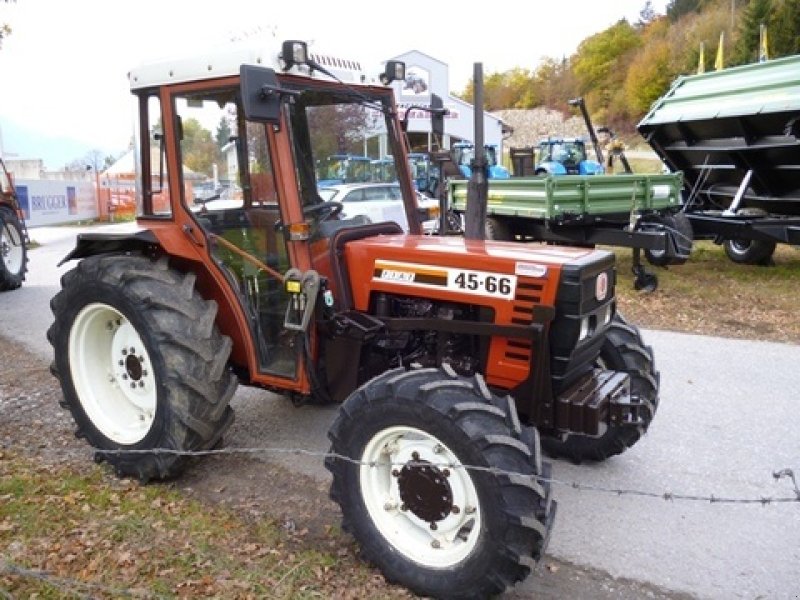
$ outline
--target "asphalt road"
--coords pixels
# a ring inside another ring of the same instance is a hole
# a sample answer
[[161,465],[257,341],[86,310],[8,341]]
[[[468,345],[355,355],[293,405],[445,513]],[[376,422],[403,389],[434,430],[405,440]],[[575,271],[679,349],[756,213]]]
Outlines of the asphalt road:
[[[793,467],[800,483],[800,443],[798,409],[800,398],[796,367],[800,364],[800,345],[734,340],[657,331],[644,331],[646,342],[654,347],[662,384],[661,407],[648,435],[625,454],[598,465],[576,465],[556,460],[553,475],[559,481],[663,495],[667,493],[742,499],[796,496],[790,480],[774,481],[772,472]],[[580,490],[560,483],[555,490],[560,510],[548,552],[555,557],[576,564],[702,598],[800,599],[800,503],[767,504],[726,504]],[[48,302],[58,288],[58,278],[69,266],[54,266],[73,246],[77,227],[32,229],[30,236],[42,246],[30,251],[30,271],[23,289],[0,295],[0,325],[5,333],[44,357],[52,356],[44,334],[52,318]],[[293,407],[288,401],[267,392],[242,388],[233,399],[238,421],[227,440],[230,446],[262,446],[296,448],[322,452],[329,448],[325,433],[335,414],[335,408]],[[276,456],[289,468],[320,478],[328,478],[318,457]],[[524,582],[512,595],[527,598]],[[102,228],[125,229],[127,225]]]

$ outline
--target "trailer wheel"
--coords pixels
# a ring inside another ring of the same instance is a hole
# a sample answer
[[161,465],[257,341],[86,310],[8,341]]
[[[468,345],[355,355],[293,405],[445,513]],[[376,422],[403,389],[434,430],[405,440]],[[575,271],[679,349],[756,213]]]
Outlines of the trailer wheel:
[[[56,355],[51,369],[61,383],[63,394],[62,406],[70,411],[77,426],[76,434],[96,449],[95,460],[111,463],[119,476],[133,476],[143,481],[172,477],[182,472],[188,457],[180,452],[209,449],[218,443],[234,417],[229,404],[237,383],[227,366],[232,341],[218,332],[215,323],[217,303],[203,300],[194,288],[195,274],[183,274],[169,268],[165,259],[155,262],[140,256],[106,255],[86,258],[62,277],[62,290],[50,301],[55,320],[47,334]],[[165,449],[167,453],[145,453],[151,449]]]
[[656,250],[644,249],[645,256],[650,264],[657,266],[680,265],[685,263],[688,259],[691,253],[693,242],[693,230],[690,222],[687,216],[683,212],[670,215],[660,215],[652,221],[662,225],[670,234],[675,243],[678,256],[669,256],[665,250]]
[[605,369],[627,372],[631,379],[631,393],[639,398],[642,404],[637,411],[638,424],[610,425],[600,438],[570,433],[565,440],[543,437],[542,446],[546,453],[554,457],[563,457],[578,463],[584,461],[602,461],[609,457],[620,454],[637,442],[647,430],[655,414],[658,405],[659,375],[655,368],[652,349],[644,344],[638,328],[629,324],[617,314],[609,327],[598,361],[598,366]]
[[504,220],[493,217],[487,217],[485,223],[485,236],[487,240],[508,241],[514,241],[507,223]]
[[759,265],[766,266],[772,264],[772,257],[776,248],[776,242],[760,240],[729,239],[724,241],[724,248],[726,253],[730,260],[738,264]]
[[0,291],[6,291],[19,288],[23,283],[27,269],[27,250],[21,224],[14,212],[0,209]]
[[[555,514],[555,503],[551,501],[549,482],[540,480],[549,474],[549,465],[542,465],[536,429],[520,426],[513,400],[492,395],[481,378],[460,378],[448,368],[405,371],[401,368],[386,373],[365,384],[345,401],[328,435],[333,445],[325,466],[332,472],[331,498],[341,506],[344,529],[356,537],[365,558],[379,567],[389,581],[404,585],[419,595],[447,598],[483,598],[496,594],[527,576],[544,551]],[[462,468],[458,465],[472,465],[477,469]]]

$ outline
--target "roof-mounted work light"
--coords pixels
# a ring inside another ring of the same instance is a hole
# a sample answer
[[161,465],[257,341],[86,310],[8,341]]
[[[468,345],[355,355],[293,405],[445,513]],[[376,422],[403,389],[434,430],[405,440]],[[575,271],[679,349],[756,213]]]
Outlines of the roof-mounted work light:
[[292,67],[296,65],[304,65],[308,64],[308,52],[307,43],[303,41],[293,40],[287,40],[282,43],[282,49],[280,58],[283,62],[283,68],[287,71]]

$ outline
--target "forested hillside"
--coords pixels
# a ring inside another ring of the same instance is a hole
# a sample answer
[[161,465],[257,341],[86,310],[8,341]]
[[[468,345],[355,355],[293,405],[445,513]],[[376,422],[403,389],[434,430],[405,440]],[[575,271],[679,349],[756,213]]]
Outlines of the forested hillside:
[[[633,24],[624,19],[583,41],[571,57],[547,57],[534,67],[522,65],[508,71],[487,74],[484,81],[486,109],[490,111],[542,107],[567,111],[567,99],[582,95],[595,120],[622,132],[630,131],[655,100],[662,95],[678,75],[697,73],[702,47],[705,71],[714,70],[721,39],[723,63],[726,67],[758,61],[759,52],[759,31],[762,24],[767,27],[768,55],[770,59],[800,53],[800,0],[672,0],[667,4],[665,16],[655,13],[649,0],[643,6],[638,21]],[[459,95],[468,101],[472,100],[472,81]]]

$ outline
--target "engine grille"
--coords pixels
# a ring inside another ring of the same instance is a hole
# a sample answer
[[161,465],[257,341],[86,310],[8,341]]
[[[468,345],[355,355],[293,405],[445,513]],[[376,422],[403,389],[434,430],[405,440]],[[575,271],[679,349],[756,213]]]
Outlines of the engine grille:
[[[607,327],[606,319],[610,320],[615,310],[614,297],[615,279],[614,256],[606,251],[589,255],[591,259],[563,266],[556,304],[556,315],[550,328],[551,374],[554,382],[553,390],[556,395],[569,386],[594,366],[601,348]],[[601,300],[596,299],[595,288],[597,279],[602,273],[606,274],[608,285],[606,296]],[[594,324],[593,328],[582,338],[581,326],[584,319]]]

